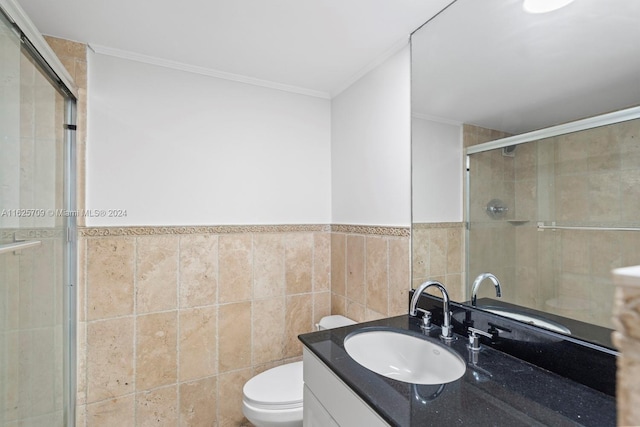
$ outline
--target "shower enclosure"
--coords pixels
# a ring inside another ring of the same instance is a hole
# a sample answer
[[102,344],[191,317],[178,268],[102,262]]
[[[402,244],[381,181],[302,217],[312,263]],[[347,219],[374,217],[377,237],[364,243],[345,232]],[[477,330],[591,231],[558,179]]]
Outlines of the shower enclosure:
[[[612,328],[611,319],[614,288],[611,281],[611,269],[640,264],[640,117],[640,107],[636,107],[570,124],[474,146],[467,149],[467,217],[469,221],[467,248],[467,286],[483,271],[493,272],[502,282],[502,301],[603,328]],[[602,337],[579,337],[608,346],[610,331],[603,331]],[[493,287],[488,284],[481,291],[480,297],[496,299]]]
[[73,286],[75,269],[74,162],[75,96],[64,82],[69,77],[53,70],[61,66],[39,54],[45,40],[28,27],[33,28],[17,5],[8,0],[0,1],[0,426],[74,426],[75,388],[75,299]]

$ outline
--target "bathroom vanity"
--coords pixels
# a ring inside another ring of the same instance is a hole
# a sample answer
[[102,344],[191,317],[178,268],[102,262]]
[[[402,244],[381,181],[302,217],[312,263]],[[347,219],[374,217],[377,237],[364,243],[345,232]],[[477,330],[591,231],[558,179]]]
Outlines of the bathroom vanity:
[[[484,338],[479,351],[472,351],[468,348],[466,335],[461,333],[462,322],[456,322],[455,339],[446,345],[438,337],[441,328],[435,328],[425,334],[419,327],[420,319],[406,315],[326,331],[304,334],[299,337],[304,344],[305,426],[415,426],[438,425],[503,426],[616,426],[615,397],[491,347],[488,339]],[[363,367],[348,355],[344,345],[345,339],[351,334],[367,329],[383,328],[405,334],[423,334],[424,338],[445,346],[462,357],[466,363],[466,371],[460,379],[446,384],[430,385],[417,385],[386,378]],[[589,371],[588,360],[584,360],[586,371]],[[560,359],[565,356],[559,352],[555,357]]]

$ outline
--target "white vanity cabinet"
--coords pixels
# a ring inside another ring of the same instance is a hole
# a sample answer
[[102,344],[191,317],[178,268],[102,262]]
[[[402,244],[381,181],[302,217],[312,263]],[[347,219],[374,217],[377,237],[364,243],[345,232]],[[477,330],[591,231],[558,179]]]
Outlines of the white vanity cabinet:
[[388,427],[389,425],[343,382],[317,357],[305,347],[304,352],[304,422],[304,427]]

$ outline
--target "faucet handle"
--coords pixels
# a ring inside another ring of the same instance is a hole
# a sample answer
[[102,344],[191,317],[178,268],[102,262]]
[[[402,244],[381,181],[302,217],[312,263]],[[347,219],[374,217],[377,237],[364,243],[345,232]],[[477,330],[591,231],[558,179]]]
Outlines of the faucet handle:
[[433,328],[433,326],[431,323],[432,314],[430,311],[419,308],[416,308],[416,311],[423,313],[422,322],[420,326],[422,330],[428,330]]
[[476,351],[481,349],[480,348],[478,333],[479,334],[489,338],[493,338],[492,334],[483,331],[473,327],[468,327],[469,335],[468,337],[469,339],[468,347],[472,350]]

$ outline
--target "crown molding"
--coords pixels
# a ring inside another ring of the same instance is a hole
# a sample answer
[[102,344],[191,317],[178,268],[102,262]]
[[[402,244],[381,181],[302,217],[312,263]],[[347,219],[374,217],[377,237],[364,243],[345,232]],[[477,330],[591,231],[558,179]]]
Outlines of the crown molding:
[[217,70],[209,68],[192,65],[175,61],[122,50],[94,44],[89,44],[89,47],[94,53],[143,63],[186,72],[227,80],[257,86],[313,97],[325,99],[331,99],[330,93],[275,82]]

